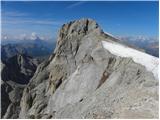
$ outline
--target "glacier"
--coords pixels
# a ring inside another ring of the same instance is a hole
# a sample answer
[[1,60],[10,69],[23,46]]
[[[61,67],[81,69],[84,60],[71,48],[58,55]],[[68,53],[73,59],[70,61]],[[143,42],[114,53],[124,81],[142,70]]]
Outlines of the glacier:
[[131,48],[127,46],[117,43],[113,42],[103,41],[102,42],[103,47],[113,54],[120,57],[128,57],[132,58],[134,62],[138,63],[146,67],[147,70],[153,73],[154,77],[158,80],[159,78],[158,74],[159,64],[159,58],[152,56],[146,53],[140,51],[133,48]]

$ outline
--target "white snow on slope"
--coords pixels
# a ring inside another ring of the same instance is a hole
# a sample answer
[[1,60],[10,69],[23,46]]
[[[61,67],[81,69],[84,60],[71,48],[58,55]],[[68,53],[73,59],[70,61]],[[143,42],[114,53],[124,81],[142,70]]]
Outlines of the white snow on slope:
[[153,73],[156,79],[158,80],[159,77],[158,76],[159,60],[159,58],[155,57],[150,55],[137,50],[132,48],[130,48],[121,44],[108,42],[104,41],[102,41],[102,43],[103,47],[113,54],[117,56],[124,57],[131,57],[134,61],[135,62],[140,64],[146,67],[147,70]]
[[119,39],[119,38],[113,35],[112,34],[105,31],[104,32],[104,33],[114,38]]

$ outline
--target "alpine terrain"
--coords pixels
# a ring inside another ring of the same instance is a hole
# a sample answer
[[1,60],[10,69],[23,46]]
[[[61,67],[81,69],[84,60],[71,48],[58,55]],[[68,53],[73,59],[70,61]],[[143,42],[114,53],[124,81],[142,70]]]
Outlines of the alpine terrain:
[[33,76],[39,62],[39,61],[23,54],[18,54],[8,59],[7,62],[3,63],[1,61],[1,117],[4,118],[16,118],[19,116],[20,106],[20,101],[22,96],[23,90],[28,83],[32,76]]
[[8,42],[10,43],[4,44],[2,44],[1,49],[1,60],[4,62],[8,60],[10,58],[18,54],[24,54],[30,56],[31,56],[40,60],[47,57],[52,53],[53,49],[55,46],[55,44],[54,43],[43,40],[42,40],[38,37],[34,38],[36,39],[29,40],[31,39],[20,40],[20,42],[14,43]]
[[[159,80],[158,73],[159,59],[155,57],[124,44],[110,34],[106,34],[94,20],[90,19],[80,19],[65,24],[60,28],[57,40],[56,48],[50,57],[39,65],[33,75],[32,73],[35,69],[37,65],[33,59],[29,61],[32,58],[27,58],[26,62],[17,56],[11,59],[18,61],[23,64],[18,67],[14,67],[17,72],[12,77],[6,74],[12,74],[11,69],[12,65],[6,65],[5,72],[2,71],[2,75],[5,80],[1,83],[2,93],[2,99],[6,99],[2,107],[4,108],[2,118],[80,118],[78,119],[87,118],[144,118],[142,119],[151,118],[158,118],[159,92],[158,94]],[[15,88],[12,86],[15,82],[21,87]],[[26,83],[22,87],[22,81]],[[8,80],[13,82],[9,84]],[[22,88],[22,90],[18,90]]]

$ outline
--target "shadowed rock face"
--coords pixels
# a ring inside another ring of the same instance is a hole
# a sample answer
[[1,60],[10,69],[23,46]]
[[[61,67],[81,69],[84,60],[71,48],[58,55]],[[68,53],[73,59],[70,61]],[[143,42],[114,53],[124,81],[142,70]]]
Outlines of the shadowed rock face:
[[136,63],[130,58],[124,58],[111,54],[108,50],[103,48],[102,41],[113,42],[118,42],[118,40],[104,33],[96,22],[91,19],[80,19],[82,20],[73,21],[63,25],[59,32],[56,48],[54,52],[50,57],[50,58],[39,65],[34,75],[24,90],[20,105],[20,111],[19,118],[158,118],[158,81],[154,77],[152,73],[146,70],[144,66]]
[[1,75],[1,79],[2,77],[1,84],[1,103],[2,107],[1,112],[1,118],[18,118],[20,110],[20,102],[22,95],[23,90],[25,86],[33,75],[35,71],[38,64],[38,61],[35,60],[28,56],[19,54],[18,55],[11,57],[4,65],[2,62]]
[[2,71],[2,79],[5,81],[11,81],[21,84],[27,84],[32,76],[33,76],[34,73],[38,64],[38,61],[35,60],[30,57],[23,54],[24,55],[19,54],[17,55],[16,55],[10,58],[5,64],[5,66]]
[[[2,81],[1,82],[1,116],[5,116],[3,115],[5,114],[8,107],[11,101],[10,101],[8,93],[12,91],[12,90],[11,86],[10,86]],[[3,104],[2,105],[2,103],[3,103]]]

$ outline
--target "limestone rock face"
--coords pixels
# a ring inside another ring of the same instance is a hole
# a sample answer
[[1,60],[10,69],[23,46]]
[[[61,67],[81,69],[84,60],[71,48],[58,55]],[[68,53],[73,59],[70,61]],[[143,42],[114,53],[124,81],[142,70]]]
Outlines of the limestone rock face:
[[158,80],[154,76],[152,72],[146,70],[144,66],[133,61],[132,58],[125,58],[112,54],[102,46],[102,41],[113,42],[119,42],[113,37],[103,33],[103,32],[97,23],[91,19],[80,19],[82,20],[73,21],[63,25],[59,32],[56,48],[54,52],[49,59],[40,64],[37,69],[29,84],[25,87],[21,101],[19,118],[158,118]]

